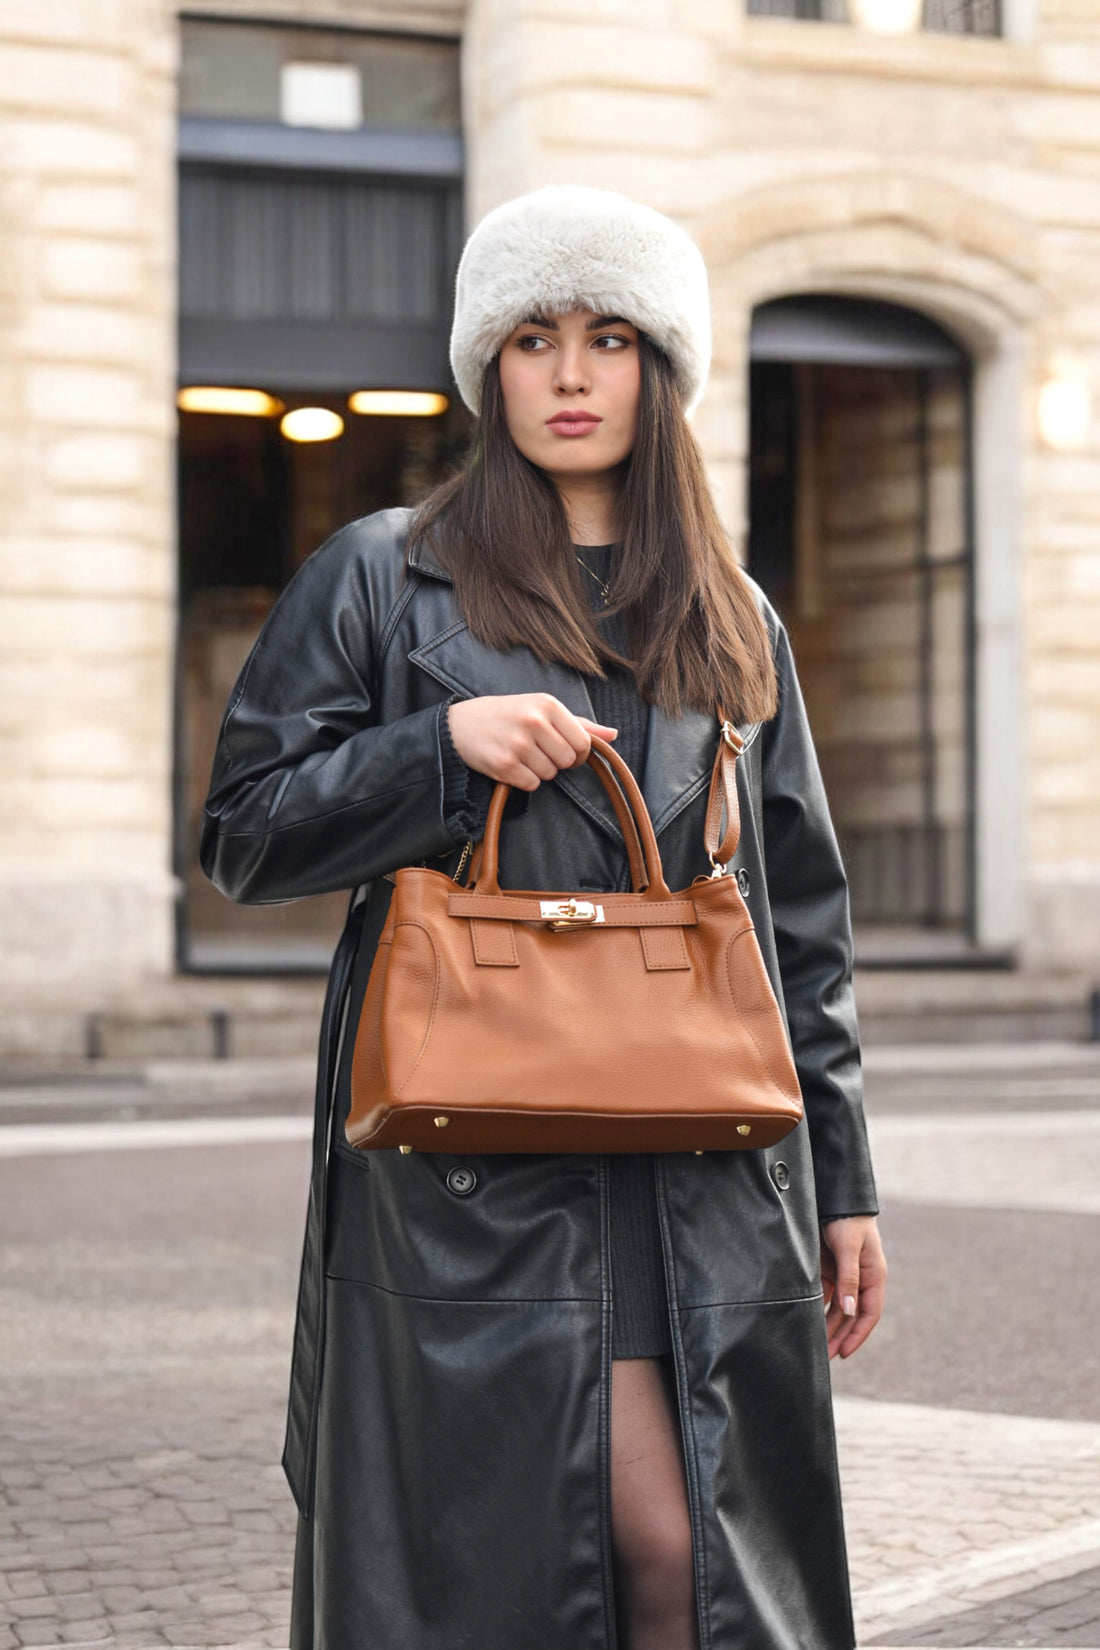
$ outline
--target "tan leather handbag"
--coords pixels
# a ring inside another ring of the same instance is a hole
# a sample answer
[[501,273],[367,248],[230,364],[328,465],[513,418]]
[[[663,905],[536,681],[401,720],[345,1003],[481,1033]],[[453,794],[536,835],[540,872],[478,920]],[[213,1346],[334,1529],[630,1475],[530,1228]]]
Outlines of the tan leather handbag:
[[633,891],[584,895],[565,890],[501,890],[498,884],[499,833],[509,785],[497,783],[467,887],[428,867],[400,868],[370,974],[354,1045],[347,1138],[354,1148],[459,1152],[693,1152],[765,1147],[785,1136],[802,1117],[802,1098],[781,1016],[737,878],[722,869],[736,850],[740,828],[734,765],[743,741],[724,717],[706,812],[704,840],[714,870],[677,893],[668,890],[648,809],[630,769],[608,743],[593,735],[588,759],[608,791],[626,841]]

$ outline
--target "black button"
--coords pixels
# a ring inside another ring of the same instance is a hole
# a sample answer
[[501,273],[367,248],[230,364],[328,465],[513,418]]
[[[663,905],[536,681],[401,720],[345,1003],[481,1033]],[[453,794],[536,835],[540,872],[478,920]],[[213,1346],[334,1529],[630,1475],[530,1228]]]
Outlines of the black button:
[[477,1177],[473,1170],[467,1166],[461,1165],[451,1168],[446,1177],[446,1183],[449,1189],[457,1195],[463,1196],[473,1191],[477,1182]]
[[773,1166],[772,1173],[776,1186],[781,1190],[786,1190],[790,1183],[790,1172],[786,1163],[778,1160]]
[[737,873],[737,880],[739,889],[743,897],[748,897],[750,890],[750,879],[747,870],[742,866]]

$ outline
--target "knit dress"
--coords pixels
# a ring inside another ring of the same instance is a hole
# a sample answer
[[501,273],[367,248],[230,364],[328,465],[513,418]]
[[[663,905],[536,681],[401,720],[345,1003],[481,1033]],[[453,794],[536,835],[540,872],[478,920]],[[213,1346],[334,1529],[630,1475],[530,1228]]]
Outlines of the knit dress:
[[[671,1351],[667,1297],[651,1155],[611,1152],[607,1156],[609,1195],[609,1232],[613,1289],[612,1358],[652,1357]],[[644,765],[648,711],[629,670],[608,666],[606,678],[584,675],[596,721],[619,730],[613,746],[639,780]],[[455,750],[443,706],[440,715],[441,744],[444,754],[445,814],[459,813],[475,841],[483,833],[485,817],[494,782],[487,776],[466,766]],[[622,614],[605,615],[602,584],[608,584],[613,546],[574,545],[589,575],[584,580],[596,619],[610,646],[629,657]]]

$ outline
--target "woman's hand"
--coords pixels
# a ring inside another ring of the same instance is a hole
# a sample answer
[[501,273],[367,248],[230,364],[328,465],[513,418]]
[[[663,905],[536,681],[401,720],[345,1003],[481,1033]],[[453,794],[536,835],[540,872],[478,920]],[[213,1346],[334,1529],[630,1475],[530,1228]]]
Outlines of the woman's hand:
[[830,1359],[838,1353],[847,1358],[863,1344],[879,1320],[883,1309],[887,1267],[875,1216],[841,1217],[821,1225],[821,1273],[827,1312],[825,1319]]
[[592,733],[607,741],[615,739],[617,730],[572,714],[553,694],[537,692],[520,694],[481,696],[452,703],[448,710],[448,722],[455,749],[467,766],[520,789],[534,791],[543,780],[552,780],[560,769],[576,767],[588,759]]

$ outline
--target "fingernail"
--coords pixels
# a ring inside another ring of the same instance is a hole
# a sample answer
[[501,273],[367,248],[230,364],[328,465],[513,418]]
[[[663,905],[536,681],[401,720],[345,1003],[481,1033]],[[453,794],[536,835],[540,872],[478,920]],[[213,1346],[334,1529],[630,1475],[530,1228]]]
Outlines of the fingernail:
[[854,1316],[856,1312],[856,1300],[852,1295],[847,1295],[842,1298],[842,1309],[845,1315]]

